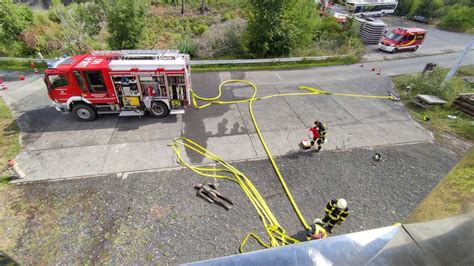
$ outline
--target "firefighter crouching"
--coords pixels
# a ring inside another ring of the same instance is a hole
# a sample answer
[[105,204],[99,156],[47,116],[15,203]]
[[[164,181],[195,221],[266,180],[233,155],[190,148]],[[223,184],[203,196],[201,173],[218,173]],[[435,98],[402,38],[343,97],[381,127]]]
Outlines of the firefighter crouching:
[[327,203],[325,210],[326,213],[324,218],[322,220],[323,224],[327,224],[328,225],[324,228],[326,229],[328,233],[332,233],[332,229],[336,224],[340,224],[347,218],[349,214],[349,210],[347,206],[347,202],[346,200],[341,198],[341,199],[336,200],[332,200]]
[[306,235],[306,237],[308,241],[311,240],[322,239],[327,237],[327,232],[325,228],[323,227],[323,223],[320,218],[316,218],[311,226],[311,229],[307,230]]

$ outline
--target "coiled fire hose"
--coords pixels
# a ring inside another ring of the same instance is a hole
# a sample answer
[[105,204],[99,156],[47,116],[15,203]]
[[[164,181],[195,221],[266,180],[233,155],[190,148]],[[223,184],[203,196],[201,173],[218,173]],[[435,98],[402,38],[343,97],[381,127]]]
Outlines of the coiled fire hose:
[[[239,250],[243,253],[243,248],[249,237],[255,238],[260,244],[266,248],[289,244],[298,243],[299,241],[287,235],[284,229],[280,225],[271,211],[263,198],[248,178],[240,171],[214,154],[190,139],[183,137],[174,138],[171,145],[177,156],[177,162],[200,175],[212,178],[226,179],[238,183],[256,210],[264,226],[269,238],[269,243],[264,242],[257,234],[250,232],[242,241]],[[378,96],[355,94],[332,93],[327,91],[305,86],[300,86],[299,89],[304,90],[308,90],[308,92],[278,94],[261,97],[256,97],[257,91],[257,86],[248,81],[242,80],[226,80],[219,85],[217,96],[208,98],[199,96],[192,90],[192,102],[195,108],[202,109],[214,104],[231,104],[249,102],[249,110],[252,121],[261,142],[287,196],[291,204],[301,223],[307,231],[310,227],[304,218],[294,200],[287,186],[285,181],[278,168],[264,140],[257,123],[254,115],[252,105],[254,101],[275,97],[290,96],[302,96],[324,94],[339,96],[397,100],[392,96]],[[230,83],[242,83],[250,86],[253,90],[252,96],[246,99],[227,101],[220,100],[223,87]],[[184,160],[181,155],[182,147],[189,149],[219,164],[221,168],[213,167],[199,167],[192,165]],[[208,102],[202,105],[198,105],[197,100]]]

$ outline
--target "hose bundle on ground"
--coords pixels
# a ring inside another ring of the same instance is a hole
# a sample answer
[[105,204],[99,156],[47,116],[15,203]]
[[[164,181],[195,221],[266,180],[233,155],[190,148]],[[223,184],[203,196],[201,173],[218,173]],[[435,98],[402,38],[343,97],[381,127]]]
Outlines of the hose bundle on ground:
[[[280,225],[271,211],[263,198],[248,178],[242,172],[190,139],[183,137],[179,137],[174,139],[171,145],[177,156],[178,163],[203,176],[230,180],[239,184],[245,194],[256,210],[264,226],[269,238],[269,243],[264,242],[257,234],[250,232],[243,240],[240,246],[240,252],[243,252],[243,248],[249,237],[255,238],[260,244],[266,248],[289,244],[298,243],[299,241],[287,235],[285,231]],[[310,227],[305,220],[294,200],[262,136],[254,115],[252,105],[255,100],[267,99],[272,97],[293,96],[302,96],[324,94],[339,96],[343,96],[367,98],[390,99],[394,100],[394,96],[378,96],[351,94],[333,93],[310,87],[300,85],[299,89],[304,90],[308,90],[309,92],[278,94],[261,97],[256,97],[257,91],[257,87],[253,83],[243,80],[228,80],[221,83],[218,88],[218,92],[217,96],[208,98],[199,96],[192,90],[192,100],[194,107],[199,109],[207,107],[213,104],[231,104],[249,102],[249,110],[251,118],[257,133],[272,165],[293,208],[304,228],[308,230]],[[227,101],[220,100],[223,86],[230,83],[242,83],[250,86],[253,90],[252,96],[246,99]],[[194,166],[184,160],[181,155],[182,147],[189,149],[219,164],[221,168],[213,167],[200,167]],[[208,102],[202,105],[197,105],[197,100]]]

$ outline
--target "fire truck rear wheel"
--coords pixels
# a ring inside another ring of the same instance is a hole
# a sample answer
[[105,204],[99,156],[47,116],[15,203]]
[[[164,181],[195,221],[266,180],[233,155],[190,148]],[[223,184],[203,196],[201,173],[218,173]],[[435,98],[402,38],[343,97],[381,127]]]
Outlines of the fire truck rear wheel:
[[97,113],[95,109],[88,105],[84,104],[77,104],[73,106],[72,111],[73,114],[77,120],[82,121],[92,121],[96,119],[97,115]]
[[157,102],[152,102],[151,107],[149,112],[152,117],[160,118],[165,117],[169,114],[169,110],[167,106],[164,102],[159,101]]
[[412,50],[413,52],[417,51],[418,47],[419,46],[415,46]]

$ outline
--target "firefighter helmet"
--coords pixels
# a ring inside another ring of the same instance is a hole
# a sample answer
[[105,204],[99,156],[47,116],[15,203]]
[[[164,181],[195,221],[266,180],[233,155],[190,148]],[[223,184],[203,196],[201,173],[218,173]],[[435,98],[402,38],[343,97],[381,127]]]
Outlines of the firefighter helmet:
[[337,208],[341,209],[345,209],[347,206],[347,202],[346,200],[341,198],[342,199],[338,199],[336,206],[337,204]]

